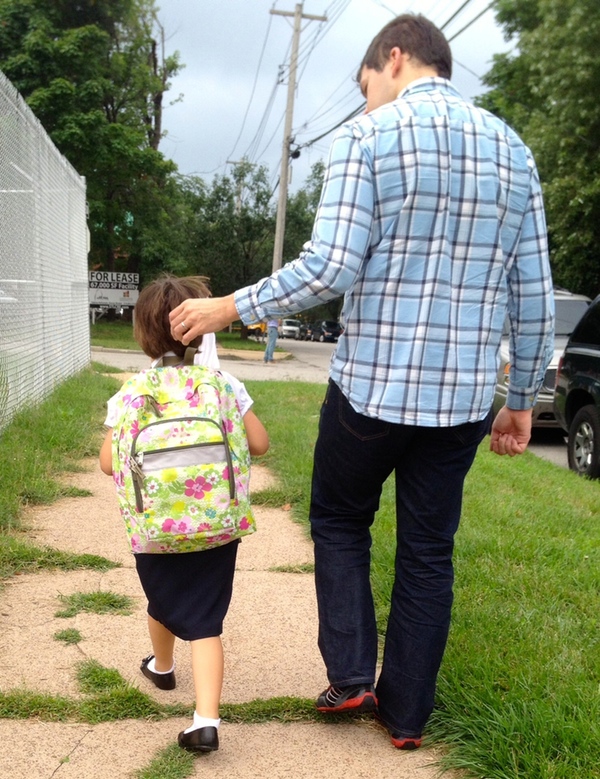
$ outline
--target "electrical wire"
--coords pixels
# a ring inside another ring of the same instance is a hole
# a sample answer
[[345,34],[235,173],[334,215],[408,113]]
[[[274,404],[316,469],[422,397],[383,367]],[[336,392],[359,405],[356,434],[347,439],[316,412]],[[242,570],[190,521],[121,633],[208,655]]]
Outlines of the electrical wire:
[[449,43],[460,35],[465,31],[483,16],[488,11],[493,8],[495,4],[494,0],[492,0],[486,8],[482,11],[467,24],[456,33],[448,39]]
[[454,19],[462,13],[462,11],[474,0],[465,0],[461,5],[443,25],[441,25],[440,30],[444,30]]
[[266,32],[261,51],[250,95],[243,119],[241,127],[235,142],[231,151],[227,157],[227,159],[232,159],[236,149],[244,130],[249,112],[255,92],[259,74],[269,35],[273,16],[270,13]]
[[269,117],[274,103],[276,91],[279,84],[279,80],[276,80],[271,92],[268,102],[256,132],[244,154],[250,161],[254,161],[254,154],[259,145],[264,134]]

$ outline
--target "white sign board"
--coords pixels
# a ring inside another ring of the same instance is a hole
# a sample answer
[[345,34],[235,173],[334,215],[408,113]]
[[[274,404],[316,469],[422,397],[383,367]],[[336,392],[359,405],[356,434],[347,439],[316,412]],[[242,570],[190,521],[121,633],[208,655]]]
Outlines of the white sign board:
[[97,271],[89,271],[89,305],[94,306],[99,306],[111,308],[133,307],[137,301],[139,293],[139,274],[134,273]]

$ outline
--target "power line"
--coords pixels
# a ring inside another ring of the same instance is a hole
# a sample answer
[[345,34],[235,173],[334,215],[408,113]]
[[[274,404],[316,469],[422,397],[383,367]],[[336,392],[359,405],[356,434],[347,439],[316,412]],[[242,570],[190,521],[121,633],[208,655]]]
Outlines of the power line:
[[248,102],[240,130],[235,142],[232,150],[228,156],[228,158],[234,157],[233,156],[243,132],[254,95],[263,58],[265,51],[273,16],[269,15],[268,24],[259,59],[250,96]]
[[474,0],[465,0],[462,4],[442,26],[441,24],[440,30],[444,30],[456,17],[460,15],[460,13]]
[[452,37],[448,38],[448,42],[450,42],[459,36],[480,18],[495,5],[495,1],[491,1],[488,6],[475,17],[466,25],[457,32]]

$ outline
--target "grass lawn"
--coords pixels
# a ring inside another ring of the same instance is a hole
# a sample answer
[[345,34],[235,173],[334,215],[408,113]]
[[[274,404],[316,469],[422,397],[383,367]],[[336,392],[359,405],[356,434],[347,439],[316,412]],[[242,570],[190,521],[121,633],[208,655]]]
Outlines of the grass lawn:
[[[466,768],[466,775],[493,779],[590,779],[600,776],[600,633],[599,628],[600,482],[586,481],[528,453],[519,458],[500,458],[488,452],[485,440],[466,483],[463,519],[456,541],[456,577],[454,617],[449,644],[440,675],[437,706],[427,731],[430,739],[448,745],[444,765]],[[0,437],[3,478],[0,484],[0,562],[3,576],[39,565],[36,551],[18,531],[20,506],[25,502],[48,502],[65,493],[55,480],[61,470],[75,468],[78,458],[98,451],[104,402],[117,386],[115,381],[89,371],[65,383],[35,412],[18,418]],[[277,505],[291,502],[296,519],[306,522],[313,449],[324,388],[316,385],[284,382],[247,382],[257,413],[268,428],[273,446],[263,460],[279,476],[279,487],[255,495],[255,501]],[[98,697],[85,704],[61,699],[43,701],[0,694],[0,716],[40,716],[40,706],[65,708],[65,717],[135,717],[152,715],[150,703],[117,681],[103,693],[101,710]],[[393,565],[394,509],[393,484],[387,483],[373,533],[373,581],[380,631],[384,632]],[[303,700],[279,699],[261,706],[227,707],[226,717],[246,722],[272,718],[315,719],[314,709]],[[99,565],[99,560],[50,559],[41,565]],[[161,776],[161,767],[143,776]],[[176,759],[170,751],[163,759]]]

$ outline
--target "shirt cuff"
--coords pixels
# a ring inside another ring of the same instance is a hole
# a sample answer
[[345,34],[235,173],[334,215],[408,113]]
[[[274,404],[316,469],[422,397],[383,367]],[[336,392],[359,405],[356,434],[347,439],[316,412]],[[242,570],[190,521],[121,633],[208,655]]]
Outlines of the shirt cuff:
[[238,290],[234,294],[234,301],[239,317],[244,324],[253,324],[261,321],[266,318],[266,313],[263,308],[259,305],[256,293],[253,286],[249,286]]
[[507,396],[506,405],[509,409],[516,410],[529,410],[534,406],[537,398],[537,391],[534,391],[531,387],[525,388],[514,387],[513,385],[509,385]]

